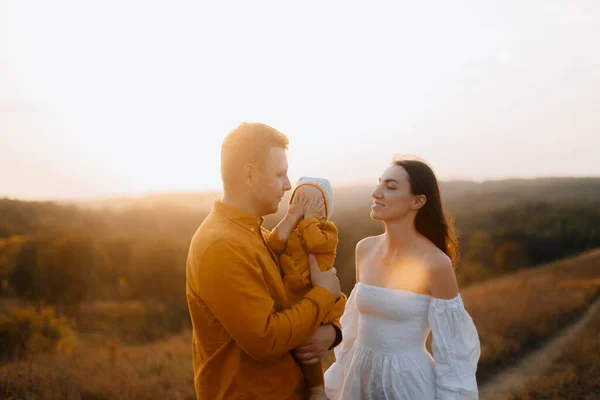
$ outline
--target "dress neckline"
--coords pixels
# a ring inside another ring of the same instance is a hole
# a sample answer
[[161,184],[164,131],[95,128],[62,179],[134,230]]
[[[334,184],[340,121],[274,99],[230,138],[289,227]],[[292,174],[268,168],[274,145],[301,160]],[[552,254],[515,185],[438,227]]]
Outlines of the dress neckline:
[[382,290],[396,292],[401,292],[418,296],[422,296],[430,298],[432,297],[431,295],[427,294],[420,293],[408,290],[402,289],[395,289],[379,286],[367,284],[359,281],[357,284],[359,284],[370,287]]

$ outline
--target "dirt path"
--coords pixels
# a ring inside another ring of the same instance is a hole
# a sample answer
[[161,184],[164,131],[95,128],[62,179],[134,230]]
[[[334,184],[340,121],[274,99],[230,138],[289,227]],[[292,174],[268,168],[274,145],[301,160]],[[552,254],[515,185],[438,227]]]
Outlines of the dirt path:
[[506,400],[511,394],[516,394],[522,391],[527,380],[544,375],[546,369],[552,361],[570,341],[575,339],[579,335],[586,324],[598,310],[600,307],[600,297],[592,304],[581,318],[577,322],[561,331],[555,336],[543,347],[527,356],[516,365],[500,373],[486,384],[479,388],[479,396],[480,400]]

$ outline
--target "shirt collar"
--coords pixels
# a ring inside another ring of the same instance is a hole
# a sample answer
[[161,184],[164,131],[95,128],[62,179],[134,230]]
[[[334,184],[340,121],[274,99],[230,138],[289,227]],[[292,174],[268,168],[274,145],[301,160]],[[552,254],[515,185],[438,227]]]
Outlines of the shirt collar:
[[212,212],[216,214],[221,215],[231,220],[241,226],[253,232],[260,232],[261,226],[265,218],[259,218],[255,216],[238,209],[225,203],[221,200],[215,200],[213,204]]

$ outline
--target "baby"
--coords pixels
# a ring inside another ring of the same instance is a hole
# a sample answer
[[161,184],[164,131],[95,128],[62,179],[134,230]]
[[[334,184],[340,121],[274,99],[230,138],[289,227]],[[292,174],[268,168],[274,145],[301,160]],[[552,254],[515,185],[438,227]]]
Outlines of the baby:
[[[283,271],[283,280],[290,304],[300,301],[312,287],[308,259],[308,254],[314,254],[320,269],[324,271],[333,267],[336,255],[336,250],[338,242],[338,232],[336,226],[329,220],[333,206],[333,192],[332,187],[328,180],[320,178],[301,177],[297,183],[296,187],[291,196],[290,202],[286,216],[282,220],[271,232],[268,237],[268,243],[272,250],[278,254],[281,267]],[[325,395],[322,364],[302,367],[307,386],[310,390],[310,400],[327,399]],[[347,298],[343,294],[332,310],[326,317],[322,324],[330,323],[342,316]]]

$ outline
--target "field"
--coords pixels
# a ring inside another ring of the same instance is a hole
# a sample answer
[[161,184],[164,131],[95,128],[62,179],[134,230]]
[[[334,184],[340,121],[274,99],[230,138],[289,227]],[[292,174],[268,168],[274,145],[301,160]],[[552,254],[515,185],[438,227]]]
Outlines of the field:
[[[0,199],[0,399],[193,399],[190,322],[184,292],[186,258],[190,238],[207,214],[215,193],[160,194],[143,198],[101,200],[92,205]],[[484,182],[441,182],[448,210],[455,216],[462,258],[457,265],[457,277],[465,305],[475,321],[482,344],[482,353],[478,368],[478,382],[484,386],[512,366],[517,366],[579,319],[600,294],[600,179],[563,178]],[[354,248],[359,239],[382,232],[381,224],[369,218],[370,187],[352,187],[336,189],[336,210],[332,217],[340,233],[335,267],[346,295],[354,286]],[[286,210],[282,206],[279,213],[264,220],[266,228],[272,227]],[[328,355],[325,368],[333,361],[333,354]],[[584,358],[582,364],[599,360]]]
[[145,345],[123,345],[111,335],[84,335],[79,338],[77,346],[72,351],[57,351],[49,353],[32,354],[24,361],[9,363],[0,366],[0,399],[77,400],[131,400],[135,399],[144,400],[160,399],[189,400],[196,399],[193,384],[193,368],[191,358],[191,331],[186,331],[172,337]]
[[[117,314],[123,312],[128,320],[137,306],[133,303],[121,307],[117,304],[103,303],[96,306],[96,327],[80,334],[77,345],[69,351],[57,351],[49,353],[31,353],[27,360],[0,365],[0,397],[7,399],[78,399],[91,400],[114,399],[194,399],[191,356],[191,340],[189,331],[143,345],[125,344],[119,339],[120,331],[111,325],[111,321],[124,319]],[[544,344],[544,341],[566,325],[575,321],[600,293],[600,250],[594,250],[581,255],[469,286],[461,290],[466,305],[478,328],[482,344],[482,354],[478,373],[480,384],[507,365],[517,362],[523,355]],[[530,389],[532,393],[542,390],[552,393],[568,390],[594,390],[594,384],[585,380],[593,378],[592,366],[599,363],[598,352],[592,353],[594,342],[592,326],[589,337],[576,342],[561,363],[571,363],[569,369],[554,372],[555,386],[536,384]],[[581,375],[578,370],[591,372]],[[10,307],[19,306],[11,302]]]
[[594,300],[600,297],[600,251],[596,250],[552,264],[518,272],[512,275],[471,286],[462,291],[466,307],[477,326],[482,346],[482,354],[478,370],[478,380],[483,382],[505,365],[513,363],[526,353],[540,346],[548,337],[576,320]]
[[600,364],[599,360],[600,348],[600,309],[599,307],[585,326],[583,331],[564,348],[558,357],[554,358],[549,369],[543,371],[543,377],[539,377],[526,383],[524,392],[510,398],[510,400],[557,399],[569,399],[594,400],[600,398]]

